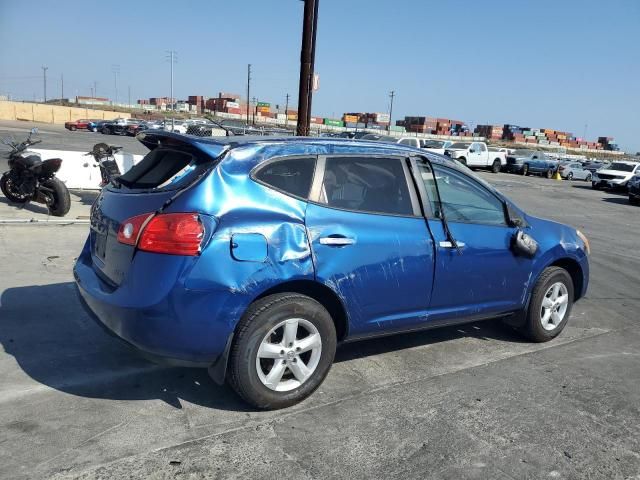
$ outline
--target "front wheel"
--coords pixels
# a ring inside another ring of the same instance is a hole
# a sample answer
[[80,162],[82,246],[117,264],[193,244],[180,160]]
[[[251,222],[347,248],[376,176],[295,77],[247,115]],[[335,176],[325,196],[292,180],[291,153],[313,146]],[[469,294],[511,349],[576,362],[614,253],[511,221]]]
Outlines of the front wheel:
[[461,163],[461,164],[466,166],[467,165],[467,161],[465,157],[461,157],[456,160]]
[[629,202],[630,204],[636,206],[640,205],[640,200],[637,198],[631,195],[628,196]]
[[492,165],[492,172],[496,174],[500,172],[501,168],[501,163],[499,159],[495,159]]
[[592,189],[595,190],[600,190],[600,186],[595,182],[592,182]]
[[592,180],[592,175],[590,174],[588,174],[585,179],[586,182],[591,182]]
[[6,172],[0,179],[0,189],[5,197],[12,203],[24,204],[31,200],[31,195],[21,194],[14,183],[14,179],[10,176],[10,172]]
[[246,402],[260,409],[278,409],[298,403],[316,390],[328,373],[334,358],[336,346],[336,330],[331,316],[320,303],[304,295],[293,293],[283,293],[268,296],[252,304],[238,325],[229,358],[229,384]]
[[546,172],[546,178],[550,179],[552,178],[554,173],[553,174],[553,170],[549,169]]
[[543,271],[534,288],[522,332],[526,337],[535,342],[546,342],[556,337],[564,328],[570,316],[574,297],[574,286],[571,277],[567,271],[559,267],[548,267]]
[[47,204],[50,215],[61,217],[67,214],[70,209],[70,194],[65,184],[59,179],[55,177],[45,181],[40,185],[47,190],[47,195],[51,201]]
[[527,176],[529,172],[529,166],[526,164],[524,164],[522,168],[522,174],[523,176]]
[[566,177],[567,180],[571,181],[573,178],[573,173],[571,172],[569,172]]

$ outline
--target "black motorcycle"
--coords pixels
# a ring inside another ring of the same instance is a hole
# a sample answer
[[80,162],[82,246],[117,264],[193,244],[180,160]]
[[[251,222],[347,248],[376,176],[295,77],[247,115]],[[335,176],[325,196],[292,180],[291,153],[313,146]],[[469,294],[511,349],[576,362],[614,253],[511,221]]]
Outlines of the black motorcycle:
[[93,146],[93,150],[85,155],[93,156],[97,163],[97,165],[100,169],[101,179],[100,187],[103,187],[108,184],[116,181],[116,180],[121,174],[120,170],[113,155],[123,148],[119,146],[111,146],[104,143],[99,143]]
[[1,142],[13,149],[9,155],[8,165],[10,169],[0,177],[0,190],[11,203],[24,204],[32,201],[46,205],[51,215],[61,217],[67,214],[70,208],[70,194],[65,184],[55,176],[62,163],[62,159],[58,158],[42,160],[39,154],[29,152],[26,148],[41,142],[41,140],[32,140],[31,136],[38,133],[35,127],[23,142],[18,143],[12,138],[6,138]]

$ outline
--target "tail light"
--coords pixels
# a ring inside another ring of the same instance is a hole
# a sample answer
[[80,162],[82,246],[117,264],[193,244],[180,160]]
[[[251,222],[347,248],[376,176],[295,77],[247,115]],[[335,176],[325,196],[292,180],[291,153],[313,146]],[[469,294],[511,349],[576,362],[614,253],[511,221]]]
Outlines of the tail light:
[[184,255],[193,256],[199,254],[204,232],[204,227],[198,215],[194,213],[172,213],[168,214],[145,214],[130,218],[121,224],[118,234],[118,241],[131,245],[137,245],[138,249],[149,252],[177,255]]

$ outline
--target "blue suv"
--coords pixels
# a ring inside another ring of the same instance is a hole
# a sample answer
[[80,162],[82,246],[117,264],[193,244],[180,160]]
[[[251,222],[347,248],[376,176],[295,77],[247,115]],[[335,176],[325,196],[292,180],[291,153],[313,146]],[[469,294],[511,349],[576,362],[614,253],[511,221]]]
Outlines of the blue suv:
[[151,150],[142,161],[103,189],[91,210],[90,234],[73,270],[82,302],[104,328],[146,354],[174,364],[207,367],[215,382],[227,381],[242,398],[258,408],[273,409],[291,405],[310,395],[329,373],[337,343],[499,317],[537,343],[558,336],[568,321],[573,303],[587,292],[589,241],[576,229],[528,215],[461,164],[428,152],[396,144],[329,138],[232,137],[207,139],[149,130],[136,137]]

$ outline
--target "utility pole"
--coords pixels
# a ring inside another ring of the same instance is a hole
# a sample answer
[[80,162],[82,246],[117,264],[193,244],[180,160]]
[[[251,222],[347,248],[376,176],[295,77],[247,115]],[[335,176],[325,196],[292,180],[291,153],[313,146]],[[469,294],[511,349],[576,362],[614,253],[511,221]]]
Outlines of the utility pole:
[[63,74],[61,74],[61,95],[60,102],[61,106],[63,104],[64,94],[64,81]]
[[128,106],[130,109],[131,105],[131,93],[130,84],[128,87]]
[[250,101],[250,92],[251,70],[251,64],[248,64],[247,75],[247,109],[246,120],[247,126],[249,125],[249,121]]
[[97,81],[94,81],[93,84],[93,95],[96,96],[97,96]]
[[285,106],[285,127],[289,126],[288,125],[288,108],[290,95],[287,93],[285,97],[286,101]]
[[392,90],[390,93],[390,99],[389,118],[389,122],[387,127],[387,131],[390,131],[391,123],[392,121],[393,105],[395,94],[396,93]]
[[315,43],[317,26],[318,8],[319,0],[304,0],[303,28],[301,52],[301,60],[299,84],[297,135],[304,136],[309,134],[309,126],[311,113],[312,95],[312,82],[314,69],[315,53]]
[[44,103],[46,103],[47,99],[47,93],[46,76],[46,72],[48,69],[48,67],[42,66],[43,73],[44,89]]
[[115,96],[115,99],[113,103],[116,104],[118,103],[118,89],[117,82],[118,76],[120,72],[120,65],[115,64],[117,65],[112,65],[112,71],[114,75]]
[[173,84],[174,80],[174,63],[177,61],[176,56],[177,52],[173,50],[169,50],[167,58],[169,60],[170,64],[171,85],[170,88],[170,99],[172,106],[173,113],[172,118],[172,132],[175,126],[175,109],[174,88]]

